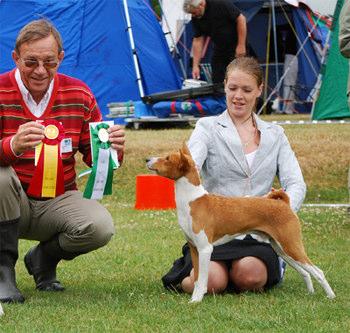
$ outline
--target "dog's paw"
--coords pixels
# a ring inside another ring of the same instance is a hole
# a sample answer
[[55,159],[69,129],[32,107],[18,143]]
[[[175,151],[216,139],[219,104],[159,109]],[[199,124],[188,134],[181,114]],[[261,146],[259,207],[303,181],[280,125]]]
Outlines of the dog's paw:
[[195,287],[193,292],[192,295],[190,303],[192,303],[201,302],[207,290],[205,289],[207,288],[202,288],[198,287],[197,283],[195,283]]
[[195,296],[193,294],[190,301],[188,302],[190,303],[198,303],[202,301],[204,294],[202,295]]
[[334,292],[332,291],[334,290],[329,290],[327,293],[327,297],[330,299],[334,299],[336,296]]
[[309,286],[311,287],[307,287],[309,294],[314,294],[315,292],[313,285]]

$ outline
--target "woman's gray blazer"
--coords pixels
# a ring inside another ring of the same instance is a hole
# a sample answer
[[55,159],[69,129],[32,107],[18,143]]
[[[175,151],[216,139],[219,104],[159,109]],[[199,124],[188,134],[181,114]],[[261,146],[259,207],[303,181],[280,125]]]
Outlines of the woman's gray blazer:
[[292,209],[296,212],[300,207],[306,194],[306,187],[299,164],[284,132],[283,127],[261,120],[258,116],[254,115],[258,129],[261,135],[260,143],[250,170],[248,166],[238,133],[227,111],[217,116],[201,118],[197,123],[188,143],[192,156],[198,168],[201,172],[204,187],[209,192],[229,196],[263,196],[271,190],[276,174],[280,182],[281,186],[289,195]]

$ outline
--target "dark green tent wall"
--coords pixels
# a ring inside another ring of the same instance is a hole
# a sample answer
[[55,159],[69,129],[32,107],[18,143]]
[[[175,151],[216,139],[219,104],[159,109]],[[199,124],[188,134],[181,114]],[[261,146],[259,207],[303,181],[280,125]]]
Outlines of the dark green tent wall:
[[344,0],[338,0],[334,15],[331,36],[331,45],[326,63],[321,70],[322,82],[318,98],[315,105],[312,115],[312,120],[337,119],[350,117],[350,112],[347,100],[347,86],[349,70],[349,59],[344,58],[340,53],[339,44],[339,15],[344,2]]

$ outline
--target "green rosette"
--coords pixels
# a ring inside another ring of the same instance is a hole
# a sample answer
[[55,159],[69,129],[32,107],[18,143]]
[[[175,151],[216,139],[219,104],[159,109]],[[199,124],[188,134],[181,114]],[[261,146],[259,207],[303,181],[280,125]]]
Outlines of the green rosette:
[[105,123],[99,123],[95,128],[91,127],[90,129],[91,133],[91,141],[93,161],[93,165],[83,196],[89,199],[101,199],[104,195],[108,195],[112,194],[113,171],[115,164],[111,156],[110,146],[111,145],[108,139],[108,131],[109,125]]

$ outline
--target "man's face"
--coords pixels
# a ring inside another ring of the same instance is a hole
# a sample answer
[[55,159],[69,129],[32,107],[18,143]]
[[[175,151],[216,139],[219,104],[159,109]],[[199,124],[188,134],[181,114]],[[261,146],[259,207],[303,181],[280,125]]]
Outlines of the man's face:
[[54,37],[52,35],[35,41],[24,43],[20,46],[18,55],[14,50],[12,56],[20,73],[22,81],[37,103],[39,102],[45,94],[50,84],[58,69],[58,67],[64,56],[64,51],[58,52],[58,46]]
[[195,18],[199,18],[203,16],[204,15],[205,7],[205,1],[203,1],[196,7],[192,7],[190,11],[191,15]]

